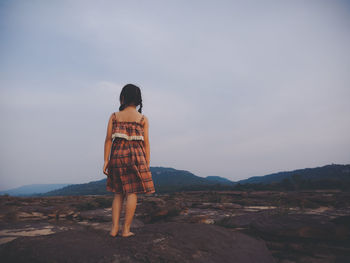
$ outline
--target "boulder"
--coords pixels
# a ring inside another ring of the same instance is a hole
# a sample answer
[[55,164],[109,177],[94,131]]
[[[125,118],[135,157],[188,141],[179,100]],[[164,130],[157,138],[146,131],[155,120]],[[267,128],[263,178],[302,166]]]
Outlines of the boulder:
[[278,239],[279,238],[296,238],[320,240],[337,241],[347,240],[348,232],[347,228],[342,225],[337,225],[329,220],[328,218],[317,215],[295,214],[280,215],[276,214],[268,217],[263,217],[256,220],[252,221],[250,225],[252,229],[266,238]]
[[182,202],[175,200],[170,200],[166,202],[159,198],[154,197],[143,200],[136,208],[137,217],[146,223],[152,223],[170,218],[171,217],[179,215],[185,208],[184,204]]
[[230,216],[223,217],[219,220],[217,220],[216,224],[219,225],[232,228],[248,228],[253,221],[259,221],[270,216],[270,212],[268,211],[261,211],[257,212],[251,212],[249,213],[236,215],[234,214]]
[[204,224],[197,224],[170,222],[150,224],[132,230],[136,235],[126,238],[119,236],[114,238],[110,237],[107,231],[99,230],[92,228],[70,230],[45,236],[27,237],[20,237],[12,241],[0,246],[0,256],[3,262],[67,262],[67,258],[71,262],[97,262],[101,263],[108,262],[192,262],[210,263],[219,262],[224,263],[228,262],[243,263],[271,263],[276,262],[263,241],[219,226]]

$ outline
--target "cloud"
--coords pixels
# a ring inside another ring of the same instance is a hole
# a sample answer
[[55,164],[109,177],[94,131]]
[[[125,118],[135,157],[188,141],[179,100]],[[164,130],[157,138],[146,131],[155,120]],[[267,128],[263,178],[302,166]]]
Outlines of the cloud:
[[[0,65],[1,119],[4,126],[2,130],[2,182],[8,181],[7,186],[41,181],[65,183],[86,181],[101,178],[100,168],[103,154],[103,143],[109,115],[119,108],[119,94],[124,84],[133,83],[141,87],[144,101],[143,113],[150,119],[151,164],[187,169],[201,176],[220,175],[235,180],[276,171],[308,167],[330,163],[345,163],[349,161],[350,104],[349,75],[350,61],[349,6],[343,1],[264,1],[223,1],[216,3],[209,1],[188,2],[182,1],[170,2],[152,1],[148,3],[107,1],[102,5],[94,1],[76,1],[48,3],[44,1],[29,4],[13,1],[4,5],[7,15],[1,17],[4,40]],[[15,163],[20,167],[15,170],[11,169]],[[17,163],[19,153],[23,158]]]

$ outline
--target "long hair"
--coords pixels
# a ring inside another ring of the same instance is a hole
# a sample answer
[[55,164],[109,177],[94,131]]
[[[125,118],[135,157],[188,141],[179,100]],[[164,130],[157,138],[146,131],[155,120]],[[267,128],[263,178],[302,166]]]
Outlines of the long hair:
[[141,114],[142,112],[142,101],[141,92],[140,88],[135,85],[131,84],[126,84],[122,89],[119,99],[120,100],[120,104],[119,111],[121,111],[130,105],[134,105],[137,107],[139,104],[140,106],[138,110]]

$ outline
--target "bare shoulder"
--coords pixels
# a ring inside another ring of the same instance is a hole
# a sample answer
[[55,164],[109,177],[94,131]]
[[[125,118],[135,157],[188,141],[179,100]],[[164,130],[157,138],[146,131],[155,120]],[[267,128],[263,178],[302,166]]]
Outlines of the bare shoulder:
[[143,126],[148,125],[149,125],[149,121],[146,115],[143,115],[143,121],[142,122]]
[[116,112],[112,112],[110,116],[110,120],[114,120],[116,116],[117,113]]

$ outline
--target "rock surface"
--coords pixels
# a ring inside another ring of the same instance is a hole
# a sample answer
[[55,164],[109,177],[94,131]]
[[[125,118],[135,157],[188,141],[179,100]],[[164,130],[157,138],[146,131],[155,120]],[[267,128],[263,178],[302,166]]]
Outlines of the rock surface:
[[61,232],[51,235],[32,237],[21,237],[0,247],[1,258],[6,262],[118,262],[231,262],[270,263],[275,262],[264,242],[244,234],[213,225],[167,222],[166,223],[150,224],[134,230],[135,236],[125,238],[121,237],[109,238],[105,231],[93,229],[78,229]]
[[[0,196],[0,258],[10,262],[169,262],[256,262],[265,262],[289,263],[298,262],[318,263],[325,262],[350,262],[350,193],[333,190],[318,191],[288,192],[268,191],[245,192],[241,191],[198,191],[146,196],[139,195],[135,216],[130,229],[137,235],[129,238],[118,237],[113,239],[108,234],[111,227],[113,195],[93,196],[20,197]],[[125,216],[125,207],[123,207],[120,223],[120,230]]]

